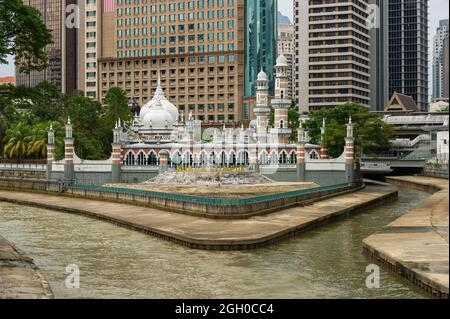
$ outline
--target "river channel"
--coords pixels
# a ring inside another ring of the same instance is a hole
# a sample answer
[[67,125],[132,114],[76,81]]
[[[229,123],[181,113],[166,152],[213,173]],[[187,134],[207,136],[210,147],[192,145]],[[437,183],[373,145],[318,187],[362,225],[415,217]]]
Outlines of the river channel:
[[[362,254],[362,240],[419,204],[429,194],[412,190],[401,190],[397,201],[324,226],[267,248],[247,251],[221,252],[193,250],[140,233],[104,222],[81,216],[0,202],[0,235],[14,243],[36,262],[49,282],[56,298],[422,298],[427,296],[408,282],[381,267],[380,289],[366,289],[366,267],[374,261]],[[80,268],[80,289],[68,289],[65,284],[67,276],[66,267],[73,264]]]

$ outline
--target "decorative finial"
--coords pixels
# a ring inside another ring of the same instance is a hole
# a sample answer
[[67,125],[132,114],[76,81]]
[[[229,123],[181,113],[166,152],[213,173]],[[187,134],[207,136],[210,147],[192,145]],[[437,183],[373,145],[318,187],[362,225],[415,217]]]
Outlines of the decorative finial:
[[50,131],[53,131],[52,123],[50,123]]
[[118,121],[116,121],[115,124],[115,129],[119,128],[118,127]]
[[326,125],[326,120],[327,119],[323,118],[322,128],[323,126],[325,129]]
[[67,124],[70,125],[71,124],[71,120],[69,115],[68,117],[68,121]]
[[159,89],[161,86],[161,75],[160,70],[158,70],[157,77],[158,77],[157,81],[157,85]]
[[352,118],[350,114],[349,120],[349,124],[352,124]]

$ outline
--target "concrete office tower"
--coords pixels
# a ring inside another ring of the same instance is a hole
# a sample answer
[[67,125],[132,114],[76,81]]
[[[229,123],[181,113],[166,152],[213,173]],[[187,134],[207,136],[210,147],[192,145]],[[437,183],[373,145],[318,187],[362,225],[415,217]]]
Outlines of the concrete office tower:
[[[157,89],[157,73],[161,72],[161,85],[169,99],[186,118],[190,112],[196,120],[201,120],[207,126],[218,126],[226,123],[230,125],[241,123],[244,119],[243,99],[245,92],[244,82],[253,86],[262,65],[268,74],[272,74],[273,59],[265,47],[269,44],[275,46],[277,41],[265,41],[260,37],[251,43],[252,60],[246,58],[246,34],[265,34],[277,28],[271,28],[270,21],[276,19],[269,12],[276,1],[212,0],[184,1],[148,0],[106,0],[102,1],[87,1],[83,6],[84,32],[80,32],[82,36],[80,49],[83,60],[80,69],[82,73],[80,87],[92,98],[102,100],[111,86],[118,86],[125,90],[130,100],[134,98],[140,106],[147,102]],[[253,70],[253,65],[258,68],[253,79],[245,70]],[[251,68],[245,66],[254,62]],[[260,57],[254,59],[256,52]],[[268,15],[258,15],[262,12]]]
[[41,14],[43,21],[52,32],[54,43],[47,46],[46,49],[49,59],[49,67],[42,71],[33,71],[29,74],[16,73],[16,84],[31,87],[35,86],[44,80],[52,83],[58,87],[62,92],[67,93],[74,92],[77,88],[77,28],[66,28],[65,22],[67,6],[77,4],[78,0],[23,0],[24,4],[31,6],[37,9]]
[[449,45],[449,36],[447,36],[444,41],[443,50],[444,61],[443,66],[444,71],[443,72],[444,76],[443,77],[443,94],[442,94],[444,98],[449,98],[449,88],[450,84],[449,79],[449,60],[450,56]]
[[374,16],[369,29],[370,41],[370,109],[373,111],[383,111],[385,106],[388,102],[390,97],[388,93],[389,89],[389,76],[388,72],[389,68],[388,56],[388,0],[368,0],[372,10],[374,10],[369,13]]
[[277,56],[277,30],[278,0],[245,0],[245,92],[245,96],[255,96],[256,92],[256,81],[258,73],[263,69],[266,73],[269,80],[269,91],[272,96],[274,93],[274,74],[273,69]]
[[428,105],[428,4],[428,0],[389,0],[388,4],[389,10],[388,14],[389,32],[389,93],[390,97],[394,92],[399,92],[413,97],[420,109],[426,112]]
[[368,107],[370,102],[370,70],[369,29],[366,24],[368,16],[367,0],[350,1],[308,0],[295,0],[294,9],[295,39],[296,45],[295,62],[295,93],[300,111],[305,111],[336,107],[343,104],[353,102],[359,103]]
[[[78,34],[79,48],[78,46],[79,63],[78,74],[79,72],[78,82],[78,86],[80,90],[84,91],[86,96],[94,99],[98,99],[99,81],[99,59],[101,58],[102,46],[102,20],[104,15],[114,16],[114,12],[103,13],[103,9],[102,6],[104,1],[97,1],[89,0],[89,1],[80,1],[80,31]],[[107,29],[104,31],[107,33],[115,32]]]
[[288,17],[281,16],[279,12],[278,25],[278,38],[277,42],[278,50],[277,56],[284,55],[287,59],[289,67],[288,71],[289,83],[288,95],[294,98],[294,59],[295,55],[294,26]]
[[442,98],[444,93],[444,42],[445,38],[449,36],[449,20],[447,19],[445,20],[440,20],[439,25],[433,38],[433,64],[432,68],[433,76],[432,84],[433,96],[432,94],[433,99]]

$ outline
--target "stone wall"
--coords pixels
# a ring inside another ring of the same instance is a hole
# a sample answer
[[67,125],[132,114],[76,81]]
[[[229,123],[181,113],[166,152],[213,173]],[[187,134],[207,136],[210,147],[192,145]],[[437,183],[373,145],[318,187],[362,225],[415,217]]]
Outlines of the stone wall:
[[115,189],[103,187],[71,186],[67,186],[60,183],[35,180],[26,180],[11,178],[1,178],[0,183],[0,188],[10,190],[59,193],[65,196],[70,196],[125,203],[142,206],[153,207],[180,213],[217,218],[243,218],[275,211],[302,204],[305,205],[314,201],[351,192],[359,189],[361,185],[355,185],[345,184],[332,187],[324,187],[256,197],[232,199],[219,199],[204,197],[185,195],[159,193],[125,189]]

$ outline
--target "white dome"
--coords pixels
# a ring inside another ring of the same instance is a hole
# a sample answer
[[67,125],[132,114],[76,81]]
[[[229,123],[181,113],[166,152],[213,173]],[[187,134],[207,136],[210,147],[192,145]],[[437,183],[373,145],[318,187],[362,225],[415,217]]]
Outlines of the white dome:
[[160,74],[158,72],[158,79],[157,88],[154,97],[147,103],[142,107],[140,111],[140,115],[141,121],[143,121],[148,112],[159,102],[164,110],[172,117],[173,122],[177,122],[179,118],[178,108],[176,107],[165,97],[164,92],[161,86]]
[[141,115],[141,120],[144,127],[145,128],[160,130],[168,129],[172,128],[176,121],[168,111],[163,107],[162,100],[157,99],[152,107],[146,110],[145,114]]
[[285,67],[289,66],[288,65],[288,62],[286,57],[284,55],[280,55],[277,59],[276,62],[276,66]]
[[261,70],[257,77],[257,80],[260,81],[268,81],[268,78],[266,73],[262,70]]
[[161,103],[164,110],[168,112],[170,114],[174,121],[178,121],[179,117],[179,113],[177,108],[169,101],[163,96],[161,97],[155,97],[141,108],[140,115],[141,119],[141,121],[150,109],[154,107],[158,98],[160,98]]

